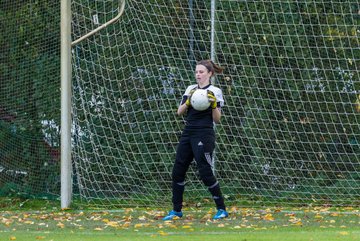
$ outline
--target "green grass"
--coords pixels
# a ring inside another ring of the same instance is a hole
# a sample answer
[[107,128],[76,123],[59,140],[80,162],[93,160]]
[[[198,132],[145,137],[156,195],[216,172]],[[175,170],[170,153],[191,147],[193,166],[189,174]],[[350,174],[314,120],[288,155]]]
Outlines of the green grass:
[[335,241],[343,240],[350,241],[360,241],[360,208],[352,207],[331,208],[325,207],[281,208],[277,207],[253,208],[229,206],[230,217],[220,221],[212,221],[211,218],[215,211],[212,207],[192,208],[185,208],[184,213],[184,218],[170,222],[163,222],[161,219],[166,210],[159,208],[146,209],[142,208],[129,208],[104,211],[83,209],[67,210],[59,209],[60,204],[56,201],[49,201],[10,199],[0,199],[0,240],[17,240],[76,241],[80,240],[123,241],[171,240],[176,241],[189,240],[193,241],[202,240],[210,241],[215,240],[229,241],[233,240],[246,241]]
[[350,240],[359,241],[359,232],[355,232],[344,235],[340,234],[336,231],[300,230],[296,230],[292,231],[259,231],[255,232],[251,231],[243,231],[226,233],[214,232],[176,233],[172,233],[166,236],[162,236],[154,234],[146,233],[125,232],[121,231],[110,233],[112,232],[100,233],[89,232],[69,233],[48,233],[34,232],[30,231],[26,233],[20,233],[16,232],[11,236],[7,234],[0,234],[0,240],[11,240],[11,237],[15,237],[18,240],[65,240],[80,241],[84,240],[89,241],[113,241],[117,240],[126,241],[146,241],[150,240],[179,241],[189,240],[194,241],[200,241],[204,240],[209,241],[216,241],[220,240],[227,241],[284,241],[306,241],[315,240],[320,241],[325,240],[330,241],[337,240],[352,241]]

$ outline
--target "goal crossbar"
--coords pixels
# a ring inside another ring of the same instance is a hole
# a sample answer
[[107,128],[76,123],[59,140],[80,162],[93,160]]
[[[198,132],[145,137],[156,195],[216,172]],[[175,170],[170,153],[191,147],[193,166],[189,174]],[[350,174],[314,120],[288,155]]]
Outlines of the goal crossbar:
[[93,30],[79,38],[73,41],[71,44],[72,47],[76,45],[82,41],[86,39],[103,29],[114,23],[119,20],[123,13],[125,8],[125,0],[120,0],[119,3],[119,11],[118,15],[113,18],[107,22]]

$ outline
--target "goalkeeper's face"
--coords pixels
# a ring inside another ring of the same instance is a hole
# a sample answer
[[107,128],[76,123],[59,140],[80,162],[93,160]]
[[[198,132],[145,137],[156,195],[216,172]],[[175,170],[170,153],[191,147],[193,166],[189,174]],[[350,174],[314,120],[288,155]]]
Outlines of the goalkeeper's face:
[[210,84],[210,78],[212,75],[212,73],[208,71],[208,69],[203,65],[196,65],[195,74],[196,80],[200,87],[206,86],[206,85]]

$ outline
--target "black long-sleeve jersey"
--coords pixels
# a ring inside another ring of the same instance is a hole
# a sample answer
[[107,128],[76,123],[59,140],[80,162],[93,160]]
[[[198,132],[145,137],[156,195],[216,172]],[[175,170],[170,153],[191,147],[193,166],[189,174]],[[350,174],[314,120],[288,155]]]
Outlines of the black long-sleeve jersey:
[[[209,128],[213,128],[212,108],[211,106],[205,110],[201,111],[195,110],[191,105],[188,109],[187,114],[185,119],[185,123],[186,129],[192,129]],[[217,100],[217,108],[221,108],[224,104],[223,94],[222,93],[221,89],[210,84],[202,88],[213,92]],[[196,89],[199,88],[197,84],[195,84],[187,87],[182,99],[181,104],[184,104],[189,96],[189,94],[192,89]]]

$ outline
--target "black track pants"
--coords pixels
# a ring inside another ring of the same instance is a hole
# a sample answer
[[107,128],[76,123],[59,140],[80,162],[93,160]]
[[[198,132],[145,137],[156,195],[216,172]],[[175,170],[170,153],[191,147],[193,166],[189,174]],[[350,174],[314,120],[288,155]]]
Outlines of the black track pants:
[[193,159],[195,159],[200,176],[201,179],[208,188],[212,195],[218,209],[225,209],[224,201],[220,189],[220,187],[213,173],[213,162],[212,157],[215,146],[215,134],[213,129],[202,129],[198,130],[184,130],[180,139],[177,149],[176,158],[172,174],[172,180],[173,196],[172,200],[175,211],[180,211],[182,207],[184,187],[185,187],[185,175]]

